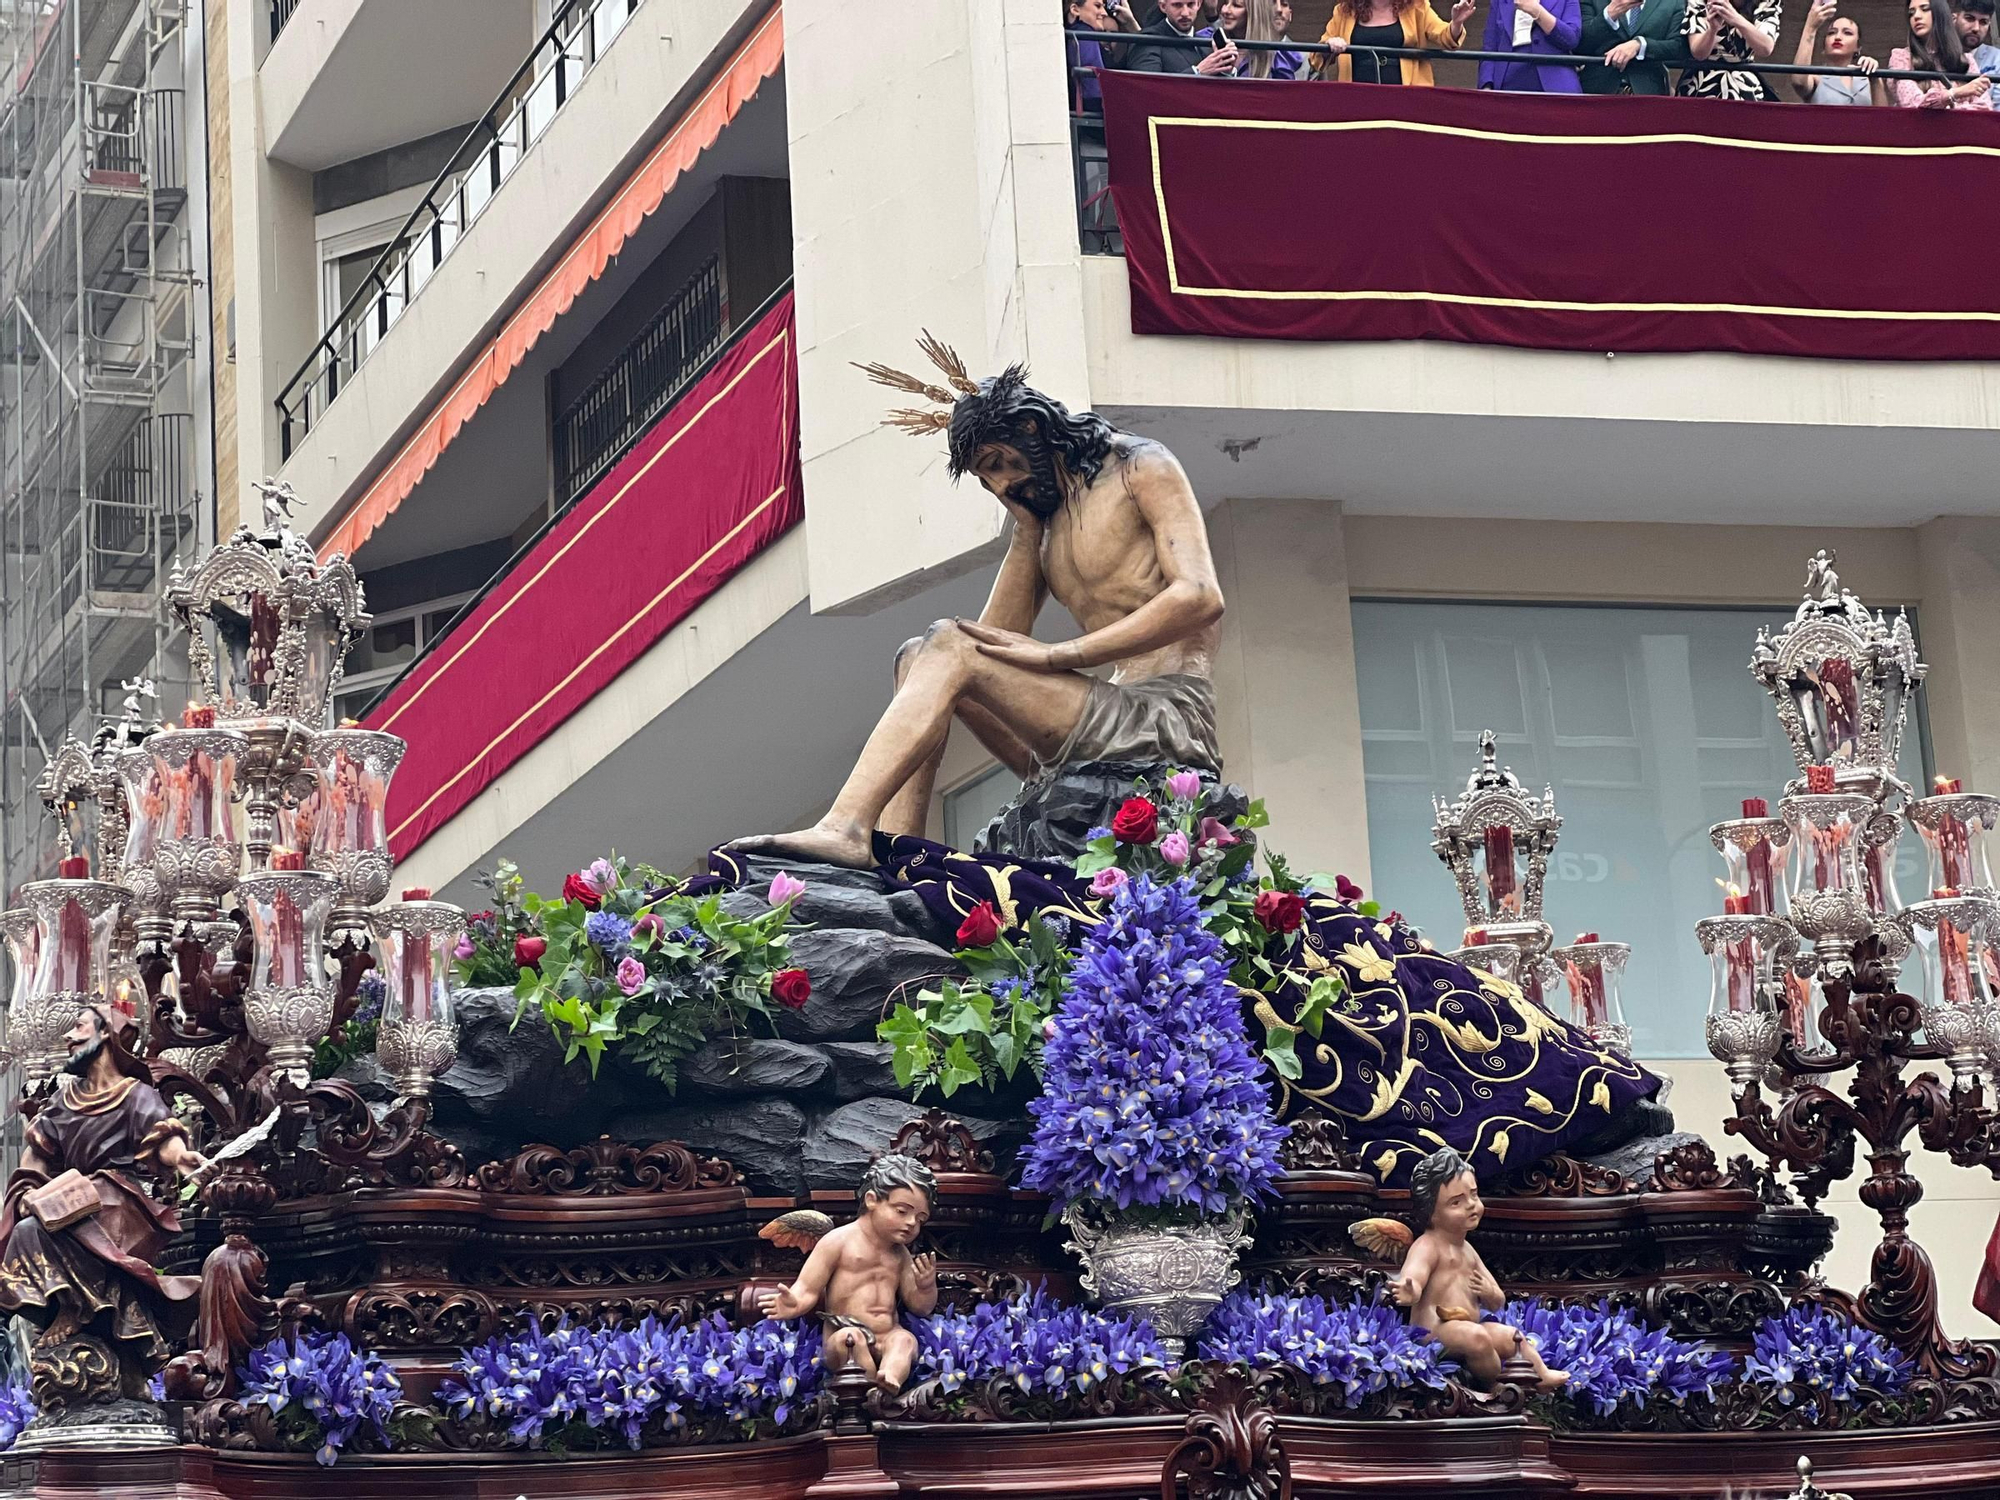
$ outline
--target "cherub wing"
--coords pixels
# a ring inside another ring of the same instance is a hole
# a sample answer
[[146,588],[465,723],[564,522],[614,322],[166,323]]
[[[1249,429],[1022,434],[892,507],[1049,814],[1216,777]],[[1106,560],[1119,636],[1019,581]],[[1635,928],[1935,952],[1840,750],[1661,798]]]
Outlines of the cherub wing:
[[808,1255],[819,1240],[836,1227],[833,1218],[815,1209],[794,1209],[768,1222],[760,1231],[760,1237],[780,1247],[796,1249]]
[[1414,1241],[1413,1231],[1399,1220],[1383,1217],[1376,1217],[1359,1221],[1349,1226],[1350,1236],[1358,1246],[1375,1258],[1386,1262],[1397,1260],[1409,1250]]

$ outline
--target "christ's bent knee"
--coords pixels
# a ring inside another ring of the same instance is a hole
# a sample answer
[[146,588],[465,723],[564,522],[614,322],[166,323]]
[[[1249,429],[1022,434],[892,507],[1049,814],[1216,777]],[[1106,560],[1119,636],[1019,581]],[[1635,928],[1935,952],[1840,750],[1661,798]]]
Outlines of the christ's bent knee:
[[942,655],[964,658],[976,655],[976,644],[963,628],[958,620],[946,618],[933,622],[927,629],[918,646],[920,653],[926,655]]
[[893,666],[894,680],[897,686],[901,685],[912,663],[925,644],[925,638],[920,636],[908,639],[898,647],[894,657]]

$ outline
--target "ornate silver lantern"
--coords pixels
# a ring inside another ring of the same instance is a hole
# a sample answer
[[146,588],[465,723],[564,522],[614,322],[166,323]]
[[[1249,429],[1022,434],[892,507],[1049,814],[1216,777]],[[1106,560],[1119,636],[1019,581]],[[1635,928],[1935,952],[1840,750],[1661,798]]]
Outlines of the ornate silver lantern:
[[244,999],[244,1019],[250,1034],[267,1048],[272,1064],[303,1086],[310,1080],[309,1066],[316,1044],[327,1035],[336,1000],[325,970],[325,923],[340,886],[333,876],[296,867],[253,872],[238,881],[235,892],[250,926],[253,948],[252,964]]
[[388,842],[386,806],[390,783],[407,747],[400,737],[377,731],[342,726],[316,735],[311,754],[319,776],[310,865],[339,877],[342,897],[332,916],[333,931],[367,931],[367,909],[382,901],[388,892],[392,865]]
[[1900,786],[1896,773],[1910,697],[1928,670],[1918,659],[1907,616],[1900,613],[1892,623],[1841,586],[1829,552],[1822,550],[1809,562],[1805,597],[1792,619],[1774,638],[1760,626],[1749,669],[1775,698],[1779,717],[1803,776],[1810,766],[1832,767],[1838,787],[1878,798],[1887,787]]
[[405,891],[403,901],[368,914],[376,942],[377,966],[384,983],[383,1008],[377,1043],[378,1059],[402,1098],[428,1096],[433,1082],[455,1059],[458,1034],[451,991],[453,950],[465,928],[465,913],[454,905],[429,899],[426,890]]
[[11,970],[11,983],[5,1020],[6,1034],[0,1041],[0,1056],[14,1057],[18,1050],[13,1031],[15,1016],[24,1014],[34,994],[40,948],[40,925],[34,913],[25,907],[0,911],[0,938],[6,942]]
[[128,888],[82,875],[88,861],[77,855],[64,861],[65,877],[23,884],[18,895],[37,923],[37,964],[31,991],[18,1005],[10,1020],[16,1049],[23,1058],[31,1084],[45,1080],[60,1070],[66,1054],[65,1039],[85,1006],[106,1000],[113,938],[130,893]]
[[1552,787],[1537,798],[1527,793],[1513,772],[1496,764],[1496,738],[1490,730],[1480,735],[1480,763],[1455,802],[1433,796],[1435,813],[1433,850],[1454,875],[1468,926],[1467,942],[1475,946],[1511,946],[1522,951],[1521,974],[1539,975],[1539,960],[1551,947],[1554,932],[1541,917],[1547,861],[1555,846],[1562,821],[1554,807]]

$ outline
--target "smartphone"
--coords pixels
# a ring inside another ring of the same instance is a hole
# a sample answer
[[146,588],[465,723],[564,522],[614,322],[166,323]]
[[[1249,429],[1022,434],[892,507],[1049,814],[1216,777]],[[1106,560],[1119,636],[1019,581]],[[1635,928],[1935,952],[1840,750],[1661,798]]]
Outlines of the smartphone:
[[1210,34],[1212,51],[1221,51],[1227,47],[1228,42],[1218,25]]

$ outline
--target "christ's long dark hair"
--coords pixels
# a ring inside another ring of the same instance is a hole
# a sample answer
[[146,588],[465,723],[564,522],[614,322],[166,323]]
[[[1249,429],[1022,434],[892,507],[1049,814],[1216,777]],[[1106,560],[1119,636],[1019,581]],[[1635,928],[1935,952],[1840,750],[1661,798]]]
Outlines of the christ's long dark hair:
[[1026,368],[1016,363],[998,375],[981,381],[977,390],[958,399],[953,409],[948,430],[949,472],[955,480],[970,472],[980,447],[997,442],[1019,450],[1033,477],[1037,502],[1029,507],[1045,518],[1054,514],[1066,492],[1055,464],[1059,458],[1062,473],[1086,485],[1096,480],[1112,453],[1116,434],[1110,424],[1092,411],[1072,415],[1064,404],[1025,385]]

